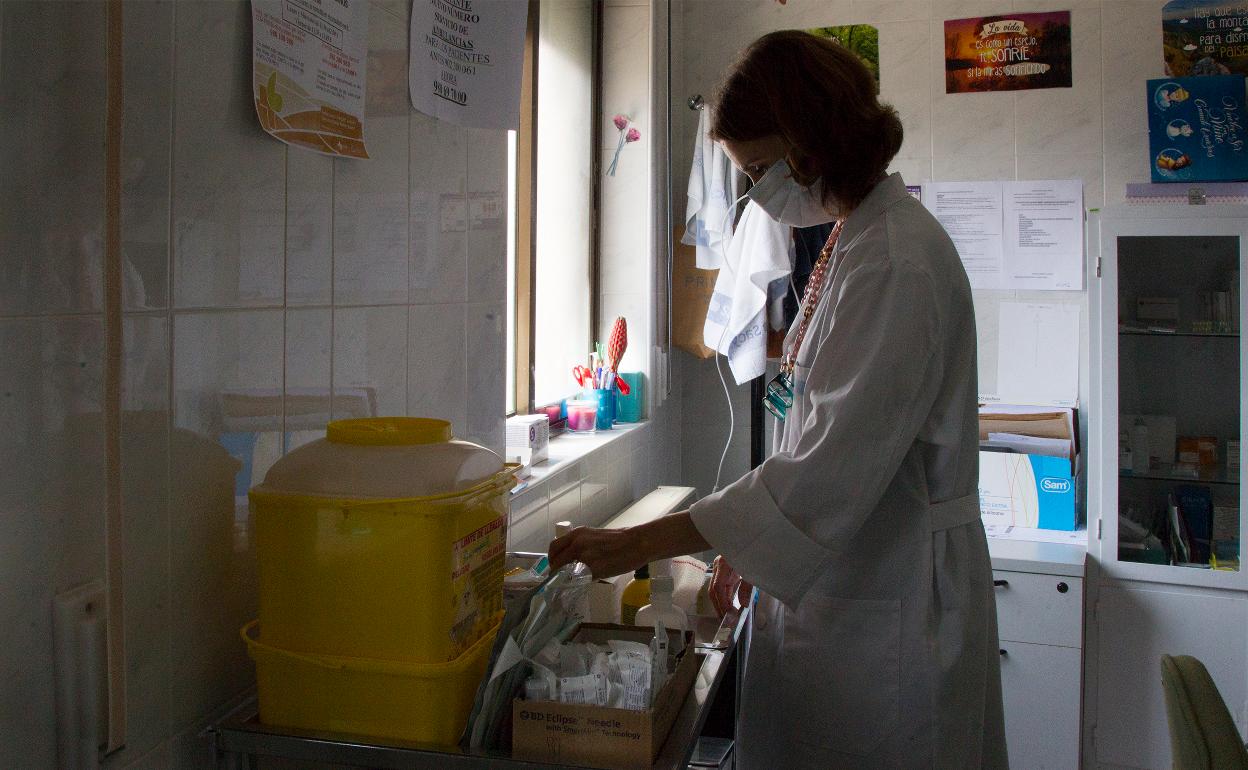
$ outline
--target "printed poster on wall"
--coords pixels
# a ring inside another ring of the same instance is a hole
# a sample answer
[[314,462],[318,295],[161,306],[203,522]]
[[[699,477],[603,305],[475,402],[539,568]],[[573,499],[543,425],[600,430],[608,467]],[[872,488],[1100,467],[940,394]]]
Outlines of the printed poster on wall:
[[363,121],[365,100],[368,11],[368,0],[252,0],[253,24],[253,94],[257,116],[265,131],[283,142],[333,156],[367,158]]
[[465,127],[517,130],[519,124],[519,107],[528,3],[517,0],[413,0],[411,16],[409,86],[412,106],[423,113]]
[[1163,40],[1163,53],[1166,77],[1174,77],[1237,74],[1248,75],[1248,2],[1230,2],[1214,0],[1173,0],[1165,5],[1162,12]]
[[989,92],[1072,87],[1070,11],[1021,13],[944,21],[945,45],[946,93]]
[[805,30],[806,32],[838,42],[861,59],[874,76],[878,94],[880,79],[879,56],[879,34],[877,28],[869,24],[818,27]]

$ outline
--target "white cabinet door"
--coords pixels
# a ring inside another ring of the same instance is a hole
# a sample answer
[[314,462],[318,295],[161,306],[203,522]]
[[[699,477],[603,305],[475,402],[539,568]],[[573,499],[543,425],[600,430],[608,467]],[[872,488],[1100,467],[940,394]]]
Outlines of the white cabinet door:
[[1002,641],[1001,671],[1008,753],[1011,767],[1027,770],[1073,770],[1079,766],[1081,687],[1081,651],[1075,648],[1007,641]]
[[1248,602],[1240,595],[1183,589],[1163,590],[1102,585],[1096,612],[1098,626],[1095,741],[1096,762],[1136,768],[1170,768],[1172,763],[1160,668],[1161,654],[1190,655],[1200,659],[1210,673],[1239,728],[1243,734],[1248,684],[1245,673],[1248,651],[1244,629],[1248,627]]

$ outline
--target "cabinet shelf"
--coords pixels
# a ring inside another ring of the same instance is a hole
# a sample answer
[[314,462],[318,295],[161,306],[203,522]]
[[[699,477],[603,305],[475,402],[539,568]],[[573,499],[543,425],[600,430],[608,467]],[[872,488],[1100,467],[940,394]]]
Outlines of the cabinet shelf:
[[1119,329],[1119,336],[1159,337],[1180,338],[1217,338],[1238,339],[1241,335],[1237,332],[1201,332],[1185,331],[1167,332],[1133,329]]
[[1190,471],[1176,470],[1171,466],[1161,466],[1140,475],[1127,470],[1119,470],[1119,479],[1128,479],[1235,485],[1240,484],[1240,475],[1238,471],[1228,471],[1224,468],[1201,468],[1194,476]]

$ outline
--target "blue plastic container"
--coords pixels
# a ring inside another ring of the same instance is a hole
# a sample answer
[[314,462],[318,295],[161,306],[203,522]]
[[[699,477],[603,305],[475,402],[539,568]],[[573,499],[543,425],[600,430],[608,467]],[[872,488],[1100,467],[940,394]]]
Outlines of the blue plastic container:
[[588,392],[589,396],[598,402],[596,426],[597,430],[608,430],[612,428],[616,416],[615,388],[608,389],[594,389]]

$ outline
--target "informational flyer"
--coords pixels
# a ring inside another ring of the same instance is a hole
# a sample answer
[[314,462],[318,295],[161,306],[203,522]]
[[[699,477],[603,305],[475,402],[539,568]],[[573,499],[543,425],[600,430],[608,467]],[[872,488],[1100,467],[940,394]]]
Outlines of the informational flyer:
[[1038,13],[1012,13],[983,17],[948,20],[944,21],[946,93],[1004,91],[1072,87],[1070,11]]
[[1076,406],[1078,397],[1080,306],[1072,303],[1040,303],[1002,302],[999,309],[999,339],[1009,343],[999,345],[997,387],[1000,399],[1013,403]]
[[1179,77],[1236,74],[1248,75],[1248,4],[1243,0],[1171,0],[1162,9],[1163,54],[1166,77]]
[[996,182],[931,182],[923,185],[922,201],[947,231],[957,249],[973,289],[1079,291],[1083,286],[1084,229],[1082,184],[1080,180],[1028,180]]
[[515,130],[519,125],[519,107],[528,3],[517,0],[413,0],[411,14],[409,88],[413,107],[423,113],[465,127]]
[[283,142],[333,156],[368,158],[364,135],[364,117],[369,0],[252,0],[253,24],[253,92],[257,116],[264,130]]
[[1083,189],[1081,180],[1007,181],[1003,185],[1004,240],[1006,246],[1006,263],[1009,268],[1009,289],[1062,290],[1077,291],[1083,288],[1083,252],[1084,246]]
[[972,288],[987,289],[1005,288],[1004,252],[1002,238],[1003,216],[1001,186],[999,182],[931,182],[924,185],[921,200],[938,220],[952,239],[968,275]]

